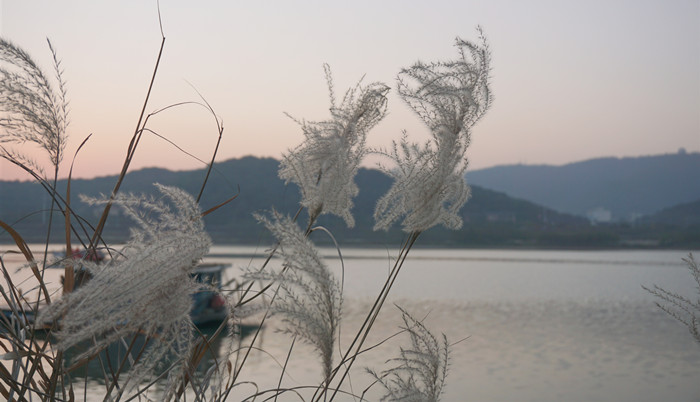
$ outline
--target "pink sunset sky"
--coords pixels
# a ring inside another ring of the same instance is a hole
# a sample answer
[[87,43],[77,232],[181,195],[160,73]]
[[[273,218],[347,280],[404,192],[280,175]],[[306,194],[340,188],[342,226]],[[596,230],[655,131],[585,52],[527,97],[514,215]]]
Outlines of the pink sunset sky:
[[[223,120],[225,131],[217,160],[251,155],[277,157],[304,139],[300,128],[284,112],[299,119],[320,120],[328,118],[329,101],[322,65],[328,62],[334,74],[336,97],[364,76],[365,82],[382,81],[395,88],[395,73],[417,61],[447,60],[456,57],[453,38],[477,39],[476,25],[482,26],[492,49],[492,87],[495,98],[491,111],[474,127],[469,155],[471,169],[514,163],[558,164],[605,156],[635,156],[700,150],[700,0],[454,1],[207,1],[203,2],[160,0],[160,7],[166,43],[148,112],[173,103],[198,100],[197,89]],[[49,36],[62,62],[68,86],[71,113],[70,138],[60,176],[65,177],[77,147],[88,134],[93,135],[75,160],[74,177],[89,177],[117,174],[136,125],[161,41],[156,1],[0,1],[0,35],[28,51],[47,72],[52,72],[51,55],[45,40]],[[182,106],[155,117],[149,127],[200,159],[209,160],[218,135],[213,119],[202,108]],[[412,139],[423,142],[428,132],[394,93],[389,94],[389,116],[370,133],[369,146],[386,147],[406,129]],[[131,168],[155,166],[177,170],[199,168],[203,165],[155,136],[147,134]],[[25,173],[3,161],[0,165],[0,180],[30,179]],[[46,156],[28,146],[14,146],[44,164]]]

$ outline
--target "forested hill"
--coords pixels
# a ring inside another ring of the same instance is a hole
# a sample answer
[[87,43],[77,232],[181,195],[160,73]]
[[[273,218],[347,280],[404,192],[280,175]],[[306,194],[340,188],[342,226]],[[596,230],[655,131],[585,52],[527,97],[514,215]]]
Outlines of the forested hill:
[[563,212],[585,216],[596,211],[607,211],[613,221],[631,221],[641,216],[653,214],[667,208],[700,200],[700,153],[688,153],[682,150],[677,153],[629,158],[599,158],[560,166],[540,165],[508,165],[467,172],[467,178],[470,183],[505,193],[512,197],[523,199]]
[[[294,214],[299,206],[299,190],[293,185],[286,186],[277,176],[278,161],[270,158],[246,157],[217,163],[205,190],[201,203],[203,209],[207,209],[237,195],[235,199],[206,218],[207,229],[217,243],[256,244],[267,244],[270,240],[265,231],[253,218],[253,212],[265,212],[273,208],[283,213]],[[605,236],[591,234],[587,220],[556,212],[527,201],[513,199],[501,193],[472,186],[472,197],[463,209],[464,226],[459,232],[436,228],[422,235],[422,244],[449,246],[509,246],[522,244],[536,246],[542,241],[548,242],[562,234],[572,242],[571,233],[577,233],[587,242],[609,241]],[[392,180],[378,170],[361,169],[356,178],[360,193],[356,199],[353,214],[356,220],[356,228],[348,229],[339,218],[323,215],[319,223],[329,228],[341,244],[385,244],[394,245],[404,236],[399,227],[387,232],[373,232],[373,213],[376,200],[389,189]],[[0,219],[12,225],[28,240],[40,241],[44,238],[50,200],[41,187],[34,183],[0,181]],[[205,173],[205,169],[175,172],[162,169],[149,168],[128,173],[121,192],[154,193],[153,182],[180,187],[195,195],[199,192]],[[110,193],[117,177],[103,177],[89,180],[72,180],[73,205],[79,214],[93,224],[97,221],[101,209],[87,206],[78,201],[77,194],[96,196]],[[130,223],[115,207],[109,219],[105,233],[107,238],[117,242],[127,237]],[[55,241],[61,241],[61,220],[55,218]],[[0,243],[9,243],[10,239],[8,233],[0,233]],[[65,191],[66,181],[57,184],[60,191]]]

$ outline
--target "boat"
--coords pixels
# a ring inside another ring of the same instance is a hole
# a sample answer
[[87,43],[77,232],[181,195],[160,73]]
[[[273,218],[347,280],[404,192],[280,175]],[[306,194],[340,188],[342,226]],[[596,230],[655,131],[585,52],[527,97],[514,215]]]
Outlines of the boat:
[[192,275],[196,281],[209,288],[201,290],[193,295],[193,304],[190,315],[194,324],[198,326],[211,325],[217,325],[226,319],[227,314],[225,300],[217,290],[221,290],[222,276],[223,271],[230,266],[226,264],[205,263],[198,265]]
[[[190,313],[192,321],[198,328],[209,327],[217,327],[227,318],[226,301],[220,292],[224,271],[231,265],[218,263],[203,263],[198,265],[191,274],[196,281],[202,284],[202,289],[193,295],[193,305]],[[35,320],[34,312],[28,307],[22,315],[22,326],[31,326]],[[16,315],[10,307],[4,305],[0,310],[0,314],[5,318],[1,320],[9,324],[11,318]],[[90,280],[91,275],[80,268],[76,273],[76,284],[83,284]],[[236,330],[242,335],[258,328],[257,326],[239,324]],[[73,252],[73,257],[80,256],[77,252]],[[0,323],[0,330],[4,327]]]
[[[198,292],[193,295],[193,306],[190,314],[193,322],[201,331],[207,332],[217,327],[227,318],[226,301],[221,294],[221,289],[223,273],[231,264],[204,263],[197,266],[192,274],[196,281],[207,286],[209,290],[204,289]],[[240,336],[245,337],[260,329],[260,325],[253,323],[237,323],[233,331]]]

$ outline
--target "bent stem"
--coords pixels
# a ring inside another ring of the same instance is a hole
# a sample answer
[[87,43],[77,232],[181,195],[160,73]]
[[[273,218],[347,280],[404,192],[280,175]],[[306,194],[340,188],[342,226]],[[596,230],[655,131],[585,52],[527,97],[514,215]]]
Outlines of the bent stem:
[[407,257],[409,252],[415,243],[421,232],[417,231],[409,234],[408,238],[402,247],[398,257],[384,285],[357,334],[348,348],[340,363],[332,373],[323,386],[323,390],[319,387],[311,400],[320,401],[322,396],[326,396],[331,383],[340,370],[342,366],[346,366],[342,376],[338,381],[329,400],[333,400],[349,372],[357,356],[361,353],[363,345],[382,308],[385,301]]
[[[94,251],[98,240],[101,236],[103,230],[114,200],[120,188],[132,160],[146,124],[148,120],[148,116],[144,119],[145,112],[147,107],[155,80],[162,55],[166,38],[162,34],[162,39],[157,59],[149,86],[136,127],[136,130],[129,145],[126,157],[121,171],[114,188],[111,194],[109,202],[106,204],[90,243],[90,249]],[[142,120],[144,125],[142,128]]]

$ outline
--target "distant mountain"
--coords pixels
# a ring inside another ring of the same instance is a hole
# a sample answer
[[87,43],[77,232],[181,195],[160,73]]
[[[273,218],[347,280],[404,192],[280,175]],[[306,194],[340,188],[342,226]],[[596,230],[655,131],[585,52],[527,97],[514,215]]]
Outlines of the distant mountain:
[[[286,186],[277,176],[278,161],[270,158],[245,157],[217,163],[204,192],[201,202],[203,209],[207,209],[237,195],[236,199],[205,218],[207,229],[217,243],[257,244],[269,242],[268,234],[253,218],[253,212],[265,212],[272,208],[287,214],[294,214],[299,207],[299,192],[295,185]],[[536,245],[539,238],[536,234],[576,230],[589,231],[589,225],[585,219],[557,212],[530,202],[515,199],[494,191],[472,186],[472,198],[461,211],[464,221],[464,229],[457,231],[435,228],[422,235],[421,244],[474,246],[531,244]],[[319,223],[327,227],[345,244],[396,244],[404,235],[398,226],[388,232],[373,232],[373,212],[377,199],[386,192],[391,184],[391,179],[379,170],[360,169],[356,179],[360,192],[354,201],[355,228],[348,229],[340,219],[333,216],[322,216]],[[0,181],[0,219],[14,226],[23,236],[34,241],[42,241],[48,221],[50,200],[39,185],[27,182]],[[126,176],[121,192],[154,193],[153,182],[181,187],[193,195],[198,193],[205,175],[205,169],[175,172],[162,169],[149,168],[131,172]],[[101,210],[78,201],[78,194],[93,196],[110,193],[117,177],[103,177],[90,180],[73,180],[71,184],[73,207],[88,223],[95,224]],[[113,209],[104,232],[110,241],[121,241],[127,237],[130,223],[118,209]],[[8,234],[0,232],[0,243],[9,242]],[[61,217],[54,217],[56,227],[62,227]],[[67,182],[60,181],[58,187],[63,193]],[[61,241],[61,231],[57,230],[55,241]],[[302,214],[301,221],[308,218]]]
[[608,218],[614,221],[628,221],[644,215],[652,214],[666,208],[700,199],[700,153],[680,153],[630,158],[600,158],[559,166],[537,165],[516,165],[500,166],[468,172],[467,179],[469,183],[505,193],[512,197],[528,200],[558,211],[583,216],[589,216],[604,221]]

